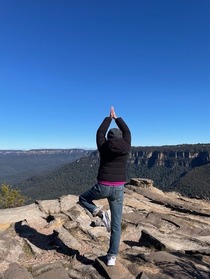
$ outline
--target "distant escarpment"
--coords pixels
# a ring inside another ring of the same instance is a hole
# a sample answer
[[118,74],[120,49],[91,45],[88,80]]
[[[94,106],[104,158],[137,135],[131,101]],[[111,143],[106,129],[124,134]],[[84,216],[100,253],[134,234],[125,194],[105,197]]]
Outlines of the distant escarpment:
[[[204,169],[194,184],[194,172],[184,185],[180,182],[187,174],[196,168],[200,167],[201,169],[209,163],[210,144],[197,144],[195,145],[182,145],[172,146],[150,147],[132,147],[129,156],[127,164],[127,182],[133,177],[149,178],[153,180],[156,187],[162,190],[179,192],[186,196],[193,197],[210,197],[210,188],[208,182],[209,173]],[[45,174],[34,176],[13,186],[18,188],[26,195],[30,197],[32,202],[36,199],[54,199],[61,195],[72,194],[78,195],[87,189],[96,182],[97,172],[99,165],[99,152],[96,150],[89,155],[78,159],[73,162],[64,165]]]
[[209,162],[210,158],[210,144],[199,144],[195,145],[180,145],[172,146],[150,147],[133,147],[130,154],[129,162],[135,165],[147,166],[149,168],[156,166],[164,166],[170,168],[178,166],[185,167],[195,167],[203,165]]
[[203,196],[210,196],[210,189],[207,188],[206,180],[208,175],[204,170],[202,178],[200,175],[199,184],[199,190],[195,191],[193,184],[190,183],[194,178],[193,174],[190,181],[188,179],[188,185],[185,190],[180,187],[176,187],[174,183],[184,177],[187,173],[195,168],[204,166],[210,162],[210,144],[197,144],[195,145],[179,145],[173,146],[151,147],[133,147],[131,151],[128,163],[128,174],[129,178],[134,176],[143,177],[147,177],[154,180],[155,186],[165,191],[173,189],[175,191],[181,192],[183,195],[200,197]]

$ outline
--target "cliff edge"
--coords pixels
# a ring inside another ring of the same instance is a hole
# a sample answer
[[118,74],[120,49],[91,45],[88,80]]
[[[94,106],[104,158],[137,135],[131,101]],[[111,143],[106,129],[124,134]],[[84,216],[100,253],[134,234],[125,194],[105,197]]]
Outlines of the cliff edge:
[[[194,278],[210,278],[210,205],[209,201],[187,198],[175,193],[165,193],[154,187],[152,180],[140,178],[133,178],[125,186],[125,195],[123,213],[121,245],[116,267],[107,267],[104,263],[104,257],[108,248],[109,240],[109,234],[99,219],[92,216],[78,204],[78,197],[74,195],[63,196],[54,200],[39,200],[32,204],[17,208],[0,210],[0,279],[70,279],[79,279],[83,278],[90,279],[115,278],[119,279],[138,278],[164,279],[169,278],[185,279]],[[106,200],[100,200],[95,203],[107,210],[109,205]]]

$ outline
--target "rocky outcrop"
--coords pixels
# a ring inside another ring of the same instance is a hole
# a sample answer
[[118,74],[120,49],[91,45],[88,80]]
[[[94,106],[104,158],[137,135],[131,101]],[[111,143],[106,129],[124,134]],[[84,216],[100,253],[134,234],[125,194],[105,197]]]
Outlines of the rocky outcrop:
[[[158,279],[175,278],[179,279],[200,278],[210,278],[210,203],[206,201],[187,198],[175,193],[165,193],[154,187],[151,179],[132,178],[125,188],[125,192],[120,250],[115,267],[106,267],[105,257],[109,242],[109,234],[105,229],[99,218],[92,216],[78,204],[78,197],[73,195],[64,196],[54,200],[40,200],[33,204],[18,208],[0,210],[0,279],[70,279],[79,279],[83,278],[90,279],[110,278],[124,279],[145,278]],[[100,200],[95,203],[109,212],[107,200]]]

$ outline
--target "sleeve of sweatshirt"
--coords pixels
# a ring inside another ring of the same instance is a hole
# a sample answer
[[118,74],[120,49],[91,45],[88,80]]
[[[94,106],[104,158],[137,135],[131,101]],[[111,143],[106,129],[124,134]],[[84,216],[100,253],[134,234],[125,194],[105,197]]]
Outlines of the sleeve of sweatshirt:
[[117,125],[122,132],[123,134],[123,138],[126,142],[127,143],[130,145],[131,145],[131,134],[130,130],[127,125],[121,117],[115,119]]
[[100,148],[106,141],[106,140],[105,136],[108,129],[110,125],[112,120],[111,117],[105,117],[105,118],[99,127],[96,134],[96,139],[97,147]]

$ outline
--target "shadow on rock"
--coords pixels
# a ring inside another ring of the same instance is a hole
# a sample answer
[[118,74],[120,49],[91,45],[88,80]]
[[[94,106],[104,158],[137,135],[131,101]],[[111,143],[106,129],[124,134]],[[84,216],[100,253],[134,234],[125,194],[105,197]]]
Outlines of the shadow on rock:
[[135,246],[139,246],[139,242],[135,241],[124,240],[123,242],[127,245],[131,247]]
[[56,248],[55,246],[54,239],[58,236],[53,232],[52,234],[48,235],[43,234],[38,232],[37,230],[33,228],[28,225],[26,220],[22,221],[20,221],[15,223],[14,228],[17,234],[21,237],[26,239],[32,243],[32,244],[41,249],[46,250],[51,250]]
[[75,256],[79,257],[79,251],[74,249],[69,248],[69,247],[58,238],[58,233],[54,230],[52,234],[48,235],[43,234],[39,232],[35,229],[31,227],[28,225],[26,220],[22,221],[20,221],[15,223],[14,228],[16,233],[21,237],[27,239],[30,243],[43,250],[54,250],[58,252],[58,253],[62,253],[68,256]]
[[54,230],[52,234],[48,235],[43,234],[39,232],[35,229],[29,226],[26,220],[24,220],[15,223],[14,228],[17,234],[21,237],[28,240],[30,243],[43,250],[54,250],[59,253],[61,253],[67,256],[70,256],[80,262],[86,265],[93,264],[94,261],[88,258],[83,255],[80,255],[80,253],[78,250],[70,248],[58,237],[59,233],[55,231]]

